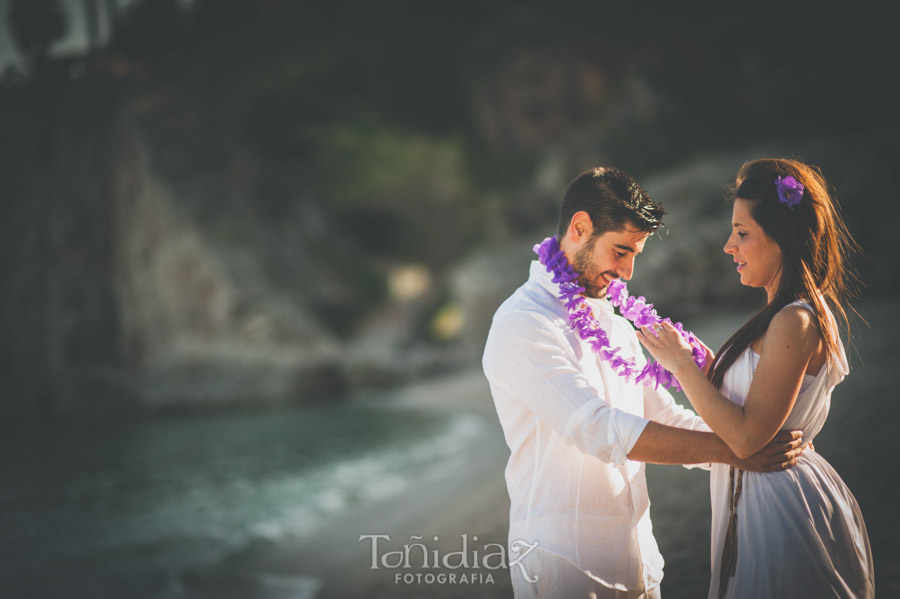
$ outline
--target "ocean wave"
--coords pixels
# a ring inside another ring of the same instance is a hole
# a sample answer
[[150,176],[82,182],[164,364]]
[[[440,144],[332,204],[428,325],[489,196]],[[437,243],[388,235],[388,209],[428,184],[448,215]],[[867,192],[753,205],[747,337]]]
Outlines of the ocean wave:
[[[404,446],[387,447],[376,452],[330,464],[290,477],[271,481],[267,484],[266,493],[275,512],[274,516],[251,525],[253,535],[272,541],[303,537],[315,532],[336,516],[353,506],[368,502],[385,500],[401,494],[424,475],[435,477],[449,476],[457,468],[465,464],[465,460],[457,459],[471,445],[471,441],[484,430],[486,423],[476,415],[465,414],[452,417],[444,429],[437,434]],[[439,462],[442,468],[433,468]]]

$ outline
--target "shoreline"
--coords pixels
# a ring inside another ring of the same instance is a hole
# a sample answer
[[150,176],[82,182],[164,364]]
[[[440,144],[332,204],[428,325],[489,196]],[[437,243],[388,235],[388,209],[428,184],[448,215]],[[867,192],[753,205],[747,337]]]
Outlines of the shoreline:
[[[272,541],[260,541],[204,569],[183,576],[184,597],[213,597],[224,599],[260,599],[281,597],[289,588],[294,599],[326,599],[418,597],[425,595],[439,599],[459,596],[493,598],[513,596],[508,570],[422,568],[421,548],[410,553],[409,567],[385,568],[380,560],[396,559],[384,554],[403,550],[403,545],[423,544],[432,558],[436,550],[439,556],[461,551],[463,543],[482,554],[487,544],[507,545],[509,501],[503,472],[509,455],[482,371],[472,368],[435,379],[415,383],[383,398],[359,398],[351,401],[368,402],[386,410],[422,410],[443,412],[450,416],[477,419],[477,433],[461,457],[449,461],[441,471],[429,471],[401,494],[354,507],[307,537]],[[456,573],[457,583],[426,582],[425,576]],[[377,544],[378,569],[372,569],[373,544]],[[388,535],[390,539],[373,539],[372,535]],[[459,582],[464,573],[466,582]]]

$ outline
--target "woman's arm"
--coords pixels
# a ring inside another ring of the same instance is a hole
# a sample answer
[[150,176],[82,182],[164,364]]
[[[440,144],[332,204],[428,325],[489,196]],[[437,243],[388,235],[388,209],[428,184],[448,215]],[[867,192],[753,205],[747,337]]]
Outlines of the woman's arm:
[[638,332],[639,339],[655,359],[676,376],[685,393],[698,413],[740,459],[754,454],[770,442],[783,425],[794,404],[811,358],[823,349],[821,337],[808,311],[799,307],[791,307],[776,314],[767,330],[760,359],[744,405],[736,405],[719,392],[693,362],[689,347],[671,326],[664,322],[658,336],[647,327]]

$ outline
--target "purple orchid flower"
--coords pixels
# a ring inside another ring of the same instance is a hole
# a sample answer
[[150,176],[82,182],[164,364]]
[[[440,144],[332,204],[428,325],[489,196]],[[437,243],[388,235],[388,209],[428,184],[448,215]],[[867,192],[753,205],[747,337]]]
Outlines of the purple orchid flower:
[[805,189],[804,185],[798,182],[794,177],[790,176],[782,177],[780,176],[775,179],[779,201],[787,206],[792,210],[801,200]]

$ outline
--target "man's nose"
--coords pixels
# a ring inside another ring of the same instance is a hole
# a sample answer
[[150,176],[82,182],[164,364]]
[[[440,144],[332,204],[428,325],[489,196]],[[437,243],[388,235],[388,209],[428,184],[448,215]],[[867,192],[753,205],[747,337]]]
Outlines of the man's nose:
[[634,265],[634,259],[635,258],[631,257],[616,269],[617,275],[622,279],[627,281],[631,279],[633,273]]

